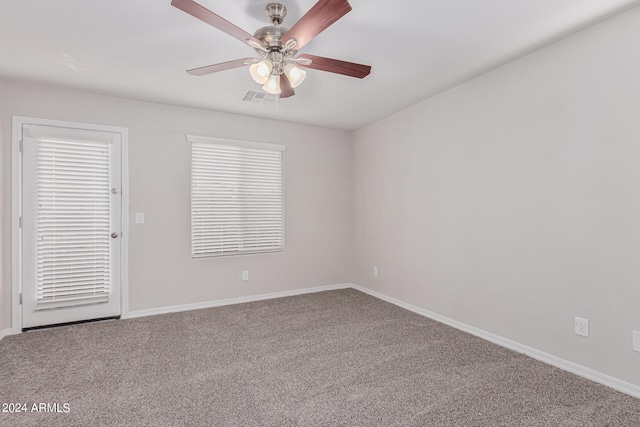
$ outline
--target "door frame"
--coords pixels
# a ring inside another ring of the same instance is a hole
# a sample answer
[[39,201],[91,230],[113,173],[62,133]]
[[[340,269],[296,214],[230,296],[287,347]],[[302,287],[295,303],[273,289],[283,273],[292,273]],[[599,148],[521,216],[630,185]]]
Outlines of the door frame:
[[12,116],[12,167],[11,236],[12,245],[11,264],[12,290],[11,304],[12,312],[12,334],[22,333],[22,306],[19,298],[23,288],[22,266],[23,262],[22,245],[21,218],[23,214],[22,197],[22,177],[23,173],[21,145],[23,125],[27,124],[58,127],[72,128],[84,130],[102,131],[120,134],[121,138],[121,176],[122,188],[121,192],[122,202],[121,208],[122,236],[120,240],[121,248],[121,318],[127,318],[129,313],[128,273],[129,243],[129,189],[128,156],[128,128],[75,122],[20,116]]

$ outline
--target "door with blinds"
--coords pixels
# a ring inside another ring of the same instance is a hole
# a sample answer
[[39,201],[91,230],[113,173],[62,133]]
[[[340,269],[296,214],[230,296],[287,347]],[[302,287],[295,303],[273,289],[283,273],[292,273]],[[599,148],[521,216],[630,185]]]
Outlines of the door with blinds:
[[51,126],[22,125],[22,200],[23,210],[22,239],[22,297],[22,327],[27,328],[85,320],[119,316],[121,312],[121,134],[108,132]]

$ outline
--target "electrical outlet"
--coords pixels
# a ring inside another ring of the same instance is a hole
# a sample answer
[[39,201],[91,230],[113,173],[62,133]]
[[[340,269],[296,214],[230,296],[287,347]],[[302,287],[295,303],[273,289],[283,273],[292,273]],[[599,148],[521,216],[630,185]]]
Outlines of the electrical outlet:
[[575,334],[580,336],[589,337],[589,320],[584,318],[576,317],[575,318]]
[[639,352],[640,352],[640,332],[636,331],[633,331],[633,350]]
[[373,268],[373,276],[376,276],[377,278],[378,274],[378,268],[379,267],[375,266]]
[[249,279],[249,271],[247,270],[243,270],[242,273],[242,280],[244,281],[248,281]]

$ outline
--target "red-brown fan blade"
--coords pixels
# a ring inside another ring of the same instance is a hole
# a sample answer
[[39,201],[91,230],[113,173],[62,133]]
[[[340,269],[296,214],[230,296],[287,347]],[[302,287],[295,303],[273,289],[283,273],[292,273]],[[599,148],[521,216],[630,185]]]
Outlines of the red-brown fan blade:
[[315,69],[344,75],[359,78],[363,78],[370,74],[371,66],[349,62],[307,54],[302,54],[297,57],[300,58],[310,59],[312,62],[308,66],[301,63],[297,63],[301,67]]
[[204,22],[236,38],[247,44],[247,40],[251,40],[259,45],[264,45],[263,43],[252,35],[231,23],[192,0],[172,0],[171,4],[175,7]]
[[295,93],[287,76],[284,73],[280,75],[280,90],[281,88],[280,98],[287,98],[292,96],[296,94]]
[[347,13],[352,10],[350,5],[347,0],[319,0],[282,38],[285,44],[290,39],[295,38],[297,42],[293,49],[298,50],[327,28]]
[[209,74],[225,70],[236,68],[254,63],[257,60],[253,58],[245,58],[241,59],[215,64],[198,68],[187,70],[188,74],[200,76]]

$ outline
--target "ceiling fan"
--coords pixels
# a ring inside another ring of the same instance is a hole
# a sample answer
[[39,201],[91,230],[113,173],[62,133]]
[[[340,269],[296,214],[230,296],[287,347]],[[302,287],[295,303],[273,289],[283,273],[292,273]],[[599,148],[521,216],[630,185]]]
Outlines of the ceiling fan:
[[352,9],[347,0],[319,0],[290,30],[280,26],[286,16],[287,10],[285,6],[279,3],[269,3],[265,8],[272,25],[258,29],[253,36],[216,14],[192,0],[172,0],[171,4],[177,8],[247,44],[258,52],[261,58],[244,58],[188,70],[189,74],[200,76],[243,66],[249,66],[251,76],[257,83],[262,84],[265,91],[286,98],[295,95],[293,88],[299,86],[306,77],[306,72],[299,67],[314,69],[359,78],[365,78],[372,71],[370,66],[307,54],[298,54],[298,50]]

